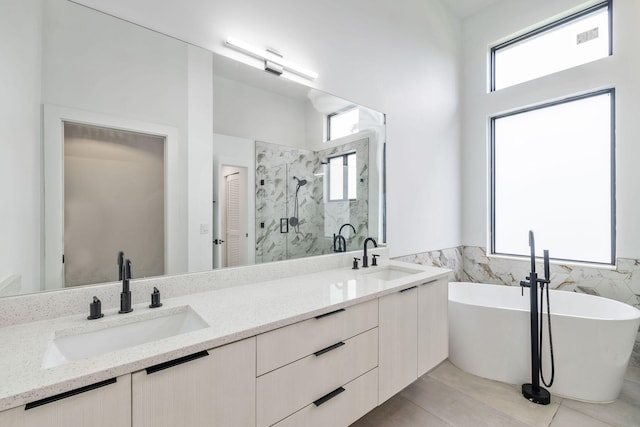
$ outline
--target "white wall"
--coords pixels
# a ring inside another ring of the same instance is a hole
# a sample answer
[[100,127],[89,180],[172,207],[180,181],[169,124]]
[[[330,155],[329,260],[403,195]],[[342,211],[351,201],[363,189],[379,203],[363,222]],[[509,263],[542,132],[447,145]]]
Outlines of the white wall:
[[460,24],[438,0],[408,0],[401,2],[374,0],[331,1],[327,2],[291,0],[229,2],[218,0],[190,0],[186,2],[158,2],[151,0],[81,0],[80,2],[226,55],[245,60],[245,56],[223,46],[223,39],[230,34],[257,45],[277,49],[288,58],[321,74],[313,86],[388,114],[388,170],[388,239],[392,257],[460,245],[460,172],[459,115]]
[[174,179],[167,183],[167,187],[177,188],[178,201],[167,215],[167,225],[172,228],[173,244],[166,249],[172,253],[166,266],[167,273],[181,273],[187,271],[187,151],[188,49],[183,43],[95,12],[64,0],[48,0],[43,2],[45,10],[43,46],[43,77],[41,102],[131,120],[138,120],[178,129],[177,159],[167,159],[178,166]]
[[[41,203],[40,184],[41,180],[40,133],[41,51],[42,35],[41,31],[42,9],[41,0],[5,0],[0,7],[0,56],[3,64],[0,69],[0,114],[4,123],[0,128],[0,255],[0,282],[8,275],[18,275],[22,284],[22,292],[40,291],[41,259]],[[15,64],[10,68],[7,64]]]
[[[640,126],[637,116],[640,96],[640,52],[638,48],[637,19],[640,15],[640,3],[636,0],[615,0],[614,5],[614,56],[557,73],[492,93],[487,93],[488,70],[487,63],[489,46],[529,27],[548,22],[557,15],[586,4],[580,0],[538,0],[533,8],[528,0],[503,0],[463,22],[464,68],[462,91],[464,95],[462,167],[464,171],[462,193],[463,201],[462,242],[466,245],[483,247],[487,245],[488,185],[488,159],[487,136],[488,119],[491,115],[520,107],[607,87],[616,87],[616,141],[617,257],[622,258],[640,258],[640,202],[637,196],[640,171],[636,163],[640,156],[640,146],[637,142]],[[544,202],[541,191],[540,202]]]
[[295,147],[304,146],[306,134],[304,108],[304,102],[255,87],[214,75],[213,80],[213,127],[214,133],[234,136]]
[[188,46],[188,133],[189,137],[188,150],[188,255],[188,271],[192,272],[213,269],[212,258],[212,235],[213,163],[213,155],[212,130],[213,126],[212,71],[212,57],[208,51],[194,46]]

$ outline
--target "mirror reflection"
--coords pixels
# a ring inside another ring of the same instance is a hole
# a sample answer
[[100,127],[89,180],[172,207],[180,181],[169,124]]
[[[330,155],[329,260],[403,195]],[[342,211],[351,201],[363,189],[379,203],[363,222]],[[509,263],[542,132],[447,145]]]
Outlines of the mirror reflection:
[[118,280],[116,256],[121,249],[133,262],[133,278],[190,272],[359,249],[368,235],[384,243],[384,173],[385,119],[383,114],[143,28],[64,0],[7,0],[1,4],[0,49],[10,67],[3,67],[1,109],[7,125],[1,134],[0,167],[3,175],[0,190],[4,200],[0,225],[3,258],[0,262],[0,296]]

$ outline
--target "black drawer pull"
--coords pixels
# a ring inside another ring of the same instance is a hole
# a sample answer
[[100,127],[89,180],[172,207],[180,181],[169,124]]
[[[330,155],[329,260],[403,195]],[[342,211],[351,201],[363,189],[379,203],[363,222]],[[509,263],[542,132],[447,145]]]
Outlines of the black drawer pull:
[[196,353],[166,362],[162,363],[146,368],[147,375],[155,373],[162,370],[166,369],[201,358],[209,355],[208,351],[203,351]]
[[319,356],[326,353],[345,345],[345,343],[343,342],[339,342],[323,349],[313,353],[315,356]]
[[399,291],[401,293],[412,290],[417,288],[417,286],[412,286],[414,287],[410,287]]
[[86,386],[52,396],[36,401],[29,403],[25,405],[25,410],[32,409],[50,403],[57,401],[76,395],[99,388],[112,384],[117,383],[117,378],[112,378],[107,380]]
[[335,390],[313,402],[313,404],[317,407],[325,403],[340,394],[346,390],[342,387],[340,387]]
[[424,285],[425,285],[433,283],[438,281],[440,279],[434,279],[429,281],[428,281],[424,283],[421,284]]
[[326,317],[342,312],[347,311],[343,308],[330,312],[317,316],[315,316],[315,319],[320,319]]

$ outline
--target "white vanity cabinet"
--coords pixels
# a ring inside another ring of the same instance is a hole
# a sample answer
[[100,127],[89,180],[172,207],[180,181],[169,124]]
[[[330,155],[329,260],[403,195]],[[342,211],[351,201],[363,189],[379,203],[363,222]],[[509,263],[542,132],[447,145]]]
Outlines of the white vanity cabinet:
[[104,427],[131,427],[131,376],[129,374],[67,392],[5,411],[0,413],[0,426],[15,427],[83,427],[87,426]]
[[384,402],[408,385],[417,379],[417,362],[418,348],[417,344],[418,330],[418,287],[414,286],[383,297],[379,298],[379,405]]
[[448,278],[441,278],[421,284],[418,289],[418,377],[422,376],[443,361],[448,357]]
[[378,300],[373,300],[347,308],[330,312],[314,318],[259,335],[257,339],[257,356],[258,376],[256,380],[256,423],[258,427],[295,425],[316,426],[326,425],[345,426],[353,422],[377,405],[378,328]]
[[255,337],[241,341],[151,367],[132,374],[132,427],[215,426],[253,426],[255,422]]
[[379,365],[379,405],[433,368],[448,357],[448,282],[446,276],[442,278],[428,281],[380,298],[379,329],[380,334]]

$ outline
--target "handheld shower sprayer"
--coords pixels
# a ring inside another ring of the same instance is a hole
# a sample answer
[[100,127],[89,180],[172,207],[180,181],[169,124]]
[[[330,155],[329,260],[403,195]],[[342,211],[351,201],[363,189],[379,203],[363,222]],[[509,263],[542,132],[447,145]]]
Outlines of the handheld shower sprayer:
[[298,193],[301,187],[307,184],[307,179],[300,179],[293,175],[293,179],[297,181],[296,190],[295,189],[294,209],[293,216],[289,220],[290,225],[293,226],[296,232],[299,232],[299,221],[298,212],[299,208],[298,203]]
[[305,179],[300,179],[295,176],[292,178],[295,179],[297,181],[297,185],[298,189],[303,186],[307,184],[307,180]]

